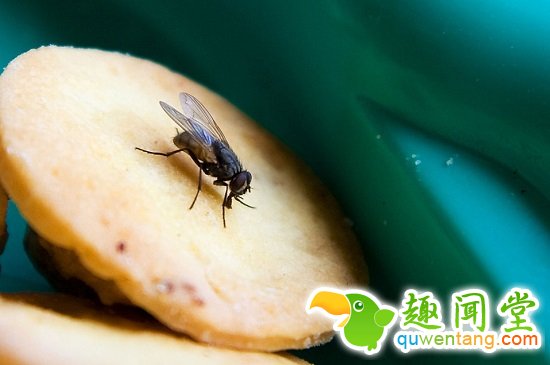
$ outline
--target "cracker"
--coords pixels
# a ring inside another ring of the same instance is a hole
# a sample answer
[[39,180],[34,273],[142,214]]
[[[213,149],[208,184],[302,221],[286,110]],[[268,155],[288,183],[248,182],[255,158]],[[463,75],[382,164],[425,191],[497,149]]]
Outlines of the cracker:
[[36,269],[47,279],[54,288],[62,292],[74,295],[80,297],[99,299],[103,303],[108,305],[119,304],[131,305],[131,303],[118,288],[113,281],[100,279],[94,275],[81,264],[78,258],[73,251],[69,250],[53,245],[38,235],[30,227],[26,233],[24,241],[25,251]]
[[[309,169],[268,133],[219,96],[190,80],[154,63],[118,53],[50,46],[27,52],[10,63],[0,79],[0,169],[2,182],[28,222],[46,240],[75,254],[86,269],[102,280],[112,281],[132,303],[143,308],[172,329],[186,333],[200,341],[244,349],[276,350],[307,347],[327,341],[332,337],[332,322],[323,316],[306,314],[304,307],[310,293],[319,286],[343,287],[365,285],[366,270],[358,244],[335,201]],[[258,208],[250,209],[235,203],[233,209],[227,211],[227,228],[222,227],[221,210],[224,188],[212,185],[211,177],[203,176],[203,190],[192,210],[187,209],[196,192],[198,168],[186,154],[179,154],[168,158],[143,154],[134,147],[166,152],[173,150],[174,124],[158,105],[159,99],[176,107],[181,90],[198,98],[212,114],[240,159],[253,176],[252,193],[244,196],[247,203]]]
[[120,309],[116,312],[106,311],[90,302],[58,294],[2,294],[0,298],[0,363],[13,365],[68,364],[252,364],[306,364],[306,362],[286,354],[257,353],[218,348],[194,342],[187,337],[169,331],[150,319],[137,312],[128,312]]

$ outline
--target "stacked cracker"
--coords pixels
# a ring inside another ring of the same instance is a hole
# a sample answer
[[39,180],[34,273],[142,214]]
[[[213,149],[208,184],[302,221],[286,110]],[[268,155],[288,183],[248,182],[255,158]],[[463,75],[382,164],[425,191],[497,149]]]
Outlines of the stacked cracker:
[[[319,315],[307,315],[304,308],[309,294],[319,286],[343,287],[364,285],[366,269],[356,242],[334,200],[309,170],[270,135],[222,98],[184,77],[151,62],[116,53],[51,46],[29,51],[11,62],[0,78],[0,168],[2,185],[37,235],[29,237],[28,248],[40,266],[48,268],[57,281],[76,279],[90,287],[105,304],[128,303],[142,308],[174,332],[184,333],[199,342],[227,348],[243,351],[275,351],[305,348],[328,341],[332,336],[332,322]],[[196,190],[198,168],[185,153],[166,159],[136,151],[135,147],[167,152],[173,150],[174,125],[158,105],[159,99],[175,106],[181,90],[194,95],[206,106],[253,177],[253,190],[245,199],[258,209],[251,210],[239,205],[227,212],[227,228],[223,227],[220,216],[224,190],[204,179],[202,192],[192,211],[187,208]],[[32,316],[48,318],[54,327],[67,319],[63,307],[51,314],[30,300],[5,298],[1,305]],[[71,331],[81,328],[91,342],[97,332],[72,317]],[[0,338],[0,353],[18,357],[10,342]],[[122,329],[112,336],[124,336]]]

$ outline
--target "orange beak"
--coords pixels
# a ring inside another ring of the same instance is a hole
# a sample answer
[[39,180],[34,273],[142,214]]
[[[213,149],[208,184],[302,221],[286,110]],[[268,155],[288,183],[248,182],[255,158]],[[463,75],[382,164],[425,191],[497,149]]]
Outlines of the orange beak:
[[320,308],[324,310],[331,315],[336,316],[346,315],[343,321],[338,324],[337,327],[343,327],[347,324],[351,312],[351,308],[348,300],[346,296],[340,293],[332,291],[326,290],[321,290],[315,294],[308,305],[308,309],[310,310],[316,307]]

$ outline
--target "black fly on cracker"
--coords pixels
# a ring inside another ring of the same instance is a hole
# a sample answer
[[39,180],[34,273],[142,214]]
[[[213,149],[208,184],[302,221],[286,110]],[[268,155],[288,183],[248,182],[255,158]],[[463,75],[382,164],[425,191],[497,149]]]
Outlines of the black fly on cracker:
[[225,208],[232,209],[232,198],[250,208],[255,208],[241,201],[241,195],[251,191],[250,185],[252,178],[251,173],[244,169],[236,154],[231,148],[223,133],[211,115],[200,101],[190,94],[183,92],[179,94],[183,113],[161,100],[160,105],[168,115],[183,131],[173,138],[173,142],[179,149],[167,153],[151,151],[136,147],[137,150],[150,154],[168,157],[180,152],[186,152],[199,168],[198,188],[192,203],[188,209],[192,209],[196,201],[202,185],[202,172],[217,179],[212,184],[226,187],[222,208],[223,224],[226,228]]

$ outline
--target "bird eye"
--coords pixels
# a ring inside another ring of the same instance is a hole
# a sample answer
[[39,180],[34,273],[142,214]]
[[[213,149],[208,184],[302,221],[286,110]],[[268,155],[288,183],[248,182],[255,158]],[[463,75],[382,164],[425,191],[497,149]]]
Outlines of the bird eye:
[[356,301],[355,303],[354,301],[353,307],[356,312],[360,312],[364,309],[364,305],[362,301]]

